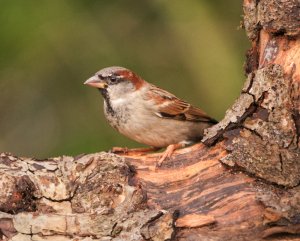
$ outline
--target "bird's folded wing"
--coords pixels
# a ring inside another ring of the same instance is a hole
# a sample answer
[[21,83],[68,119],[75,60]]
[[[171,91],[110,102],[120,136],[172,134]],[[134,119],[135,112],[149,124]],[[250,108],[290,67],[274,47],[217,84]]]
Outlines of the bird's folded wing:
[[201,109],[197,108],[182,100],[181,100],[174,95],[170,93],[155,86],[151,86],[151,91],[148,92],[148,98],[155,101],[158,107],[155,114],[162,118],[167,118],[179,120],[184,120],[196,122],[204,122],[217,123],[217,121],[211,118],[204,112]]

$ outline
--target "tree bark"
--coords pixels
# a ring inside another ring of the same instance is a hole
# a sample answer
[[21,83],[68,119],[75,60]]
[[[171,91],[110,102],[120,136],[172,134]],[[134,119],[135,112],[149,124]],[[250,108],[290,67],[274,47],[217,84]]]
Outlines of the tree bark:
[[261,240],[265,238],[269,240],[300,240],[300,154],[299,149],[300,127],[300,42],[299,38],[300,26],[300,5],[298,0],[244,0],[244,27],[252,45],[248,52],[245,67],[247,78],[240,96],[226,113],[222,121],[208,130],[201,143],[176,151],[173,157],[163,163],[162,167],[154,169],[159,154],[140,155],[136,153],[121,156],[103,152],[73,157],[64,156],[45,160],[16,157],[7,153],[0,154],[0,185],[3,190],[0,194],[0,237],[5,240],[155,240]]

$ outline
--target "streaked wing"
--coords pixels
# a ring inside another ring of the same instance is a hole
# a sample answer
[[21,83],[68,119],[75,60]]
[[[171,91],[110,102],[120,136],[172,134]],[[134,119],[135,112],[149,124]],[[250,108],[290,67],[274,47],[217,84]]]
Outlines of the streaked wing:
[[217,121],[211,118],[204,112],[201,109],[197,108],[182,100],[181,100],[174,95],[170,93],[155,86],[151,85],[150,89],[152,90],[148,92],[148,98],[155,100],[158,106],[158,110],[155,114],[162,118],[169,118],[179,120],[186,120],[196,122],[209,122],[213,124],[217,123]]

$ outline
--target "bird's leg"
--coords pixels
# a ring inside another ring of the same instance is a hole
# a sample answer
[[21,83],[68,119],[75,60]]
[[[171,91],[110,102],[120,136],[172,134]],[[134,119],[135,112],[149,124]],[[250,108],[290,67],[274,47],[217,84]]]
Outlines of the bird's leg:
[[110,152],[118,154],[117,153],[127,154],[130,153],[140,153],[153,152],[158,150],[162,148],[154,147],[139,148],[135,148],[129,149],[126,147],[113,147],[110,151]]
[[156,166],[159,167],[161,166],[162,162],[166,159],[171,157],[175,150],[186,146],[186,143],[184,142],[179,142],[181,143],[173,144],[169,145],[163,153],[162,155],[159,159]]

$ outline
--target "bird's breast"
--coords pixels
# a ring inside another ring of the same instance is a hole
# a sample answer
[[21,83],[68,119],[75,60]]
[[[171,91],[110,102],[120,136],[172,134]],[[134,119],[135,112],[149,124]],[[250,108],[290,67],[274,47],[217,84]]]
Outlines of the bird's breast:
[[106,99],[104,102],[104,114],[108,121],[111,126],[119,131],[126,126],[126,124],[128,121],[130,116],[130,112],[126,103],[117,103],[114,101],[109,100],[109,103]]

